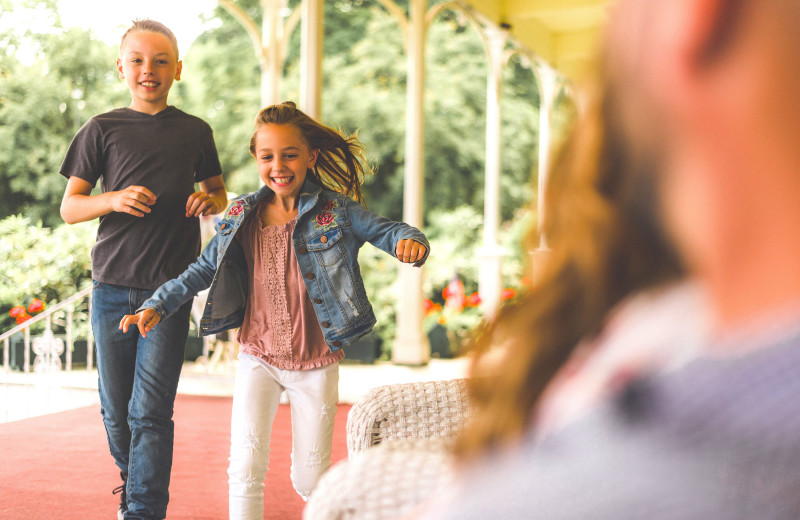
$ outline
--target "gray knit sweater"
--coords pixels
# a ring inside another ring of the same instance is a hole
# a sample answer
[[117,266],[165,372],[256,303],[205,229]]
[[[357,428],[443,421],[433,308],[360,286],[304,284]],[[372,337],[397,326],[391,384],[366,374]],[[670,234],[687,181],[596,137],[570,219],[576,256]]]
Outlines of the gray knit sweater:
[[490,457],[471,471],[461,483],[424,515],[423,519],[603,519],[614,520],[719,519],[800,520],[800,334],[797,327],[781,338],[741,356],[698,360],[675,372],[634,381],[614,399],[580,421],[536,444],[531,436],[509,453]]

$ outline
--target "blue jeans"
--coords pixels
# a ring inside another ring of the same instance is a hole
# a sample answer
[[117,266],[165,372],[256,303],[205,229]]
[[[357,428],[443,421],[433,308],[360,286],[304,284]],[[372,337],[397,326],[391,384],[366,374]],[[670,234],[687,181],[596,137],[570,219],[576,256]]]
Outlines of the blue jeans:
[[126,482],[128,512],[125,519],[165,519],[169,497],[168,490],[172,463],[174,430],[173,409],[188,331],[191,302],[187,302],[174,315],[160,323],[143,338],[136,327],[130,327],[126,335],[118,328],[123,315],[133,313],[154,292],[102,283],[94,282],[91,322],[96,341],[101,409],[111,453]]

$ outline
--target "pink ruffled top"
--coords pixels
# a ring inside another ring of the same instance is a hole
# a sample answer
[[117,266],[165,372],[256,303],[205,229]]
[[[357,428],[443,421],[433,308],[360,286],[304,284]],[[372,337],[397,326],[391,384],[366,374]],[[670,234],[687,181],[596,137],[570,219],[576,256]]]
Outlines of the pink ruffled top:
[[339,361],[345,356],[343,350],[331,352],[325,341],[315,312],[300,271],[292,245],[291,236],[296,223],[296,218],[283,225],[262,225],[258,216],[261,212],[257,210],[242,225],[235,239],[243,246],[248,268],[249,297],[243,323],[237,335],[241,353],[259,357],[271,365],[284,370],[305,370],[322,367]]

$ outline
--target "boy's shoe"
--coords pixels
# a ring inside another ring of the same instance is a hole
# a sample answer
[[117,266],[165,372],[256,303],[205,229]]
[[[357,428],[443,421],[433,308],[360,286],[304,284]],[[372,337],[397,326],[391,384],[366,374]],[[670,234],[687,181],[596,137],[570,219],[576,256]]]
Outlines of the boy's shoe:
[[117,520],[124,520],[124,514],[127,510],[126,480],[121,472],[120,476],[121,476],[123,480],[123,484],[119,486],[112,491],[112,494],[121,494],[120,502],[119,507],[117,513]]

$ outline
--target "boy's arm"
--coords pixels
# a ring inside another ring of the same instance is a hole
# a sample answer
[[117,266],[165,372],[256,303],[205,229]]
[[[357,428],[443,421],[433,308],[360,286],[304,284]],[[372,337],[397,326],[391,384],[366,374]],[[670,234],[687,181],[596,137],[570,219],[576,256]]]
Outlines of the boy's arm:
[[60,212],[62,217],[66,223],[71,224],[92,220],[112,212],[121,212],[130,214],[137,217],[141,217],[150,212],[150,206],[155,203],[157,197],[148,189],[141,186],[129,186],[123,190],[104,193],[92,196],[92,184],[80,178],[73,176],[69,178],[62,201]]
[[227,206],[228,202],[226,189],[221,174],[199,182],[200,191],[196,192],[189,197],[186,206],[186,217],[198,217],[202,215],[211,215],[221,213]]

